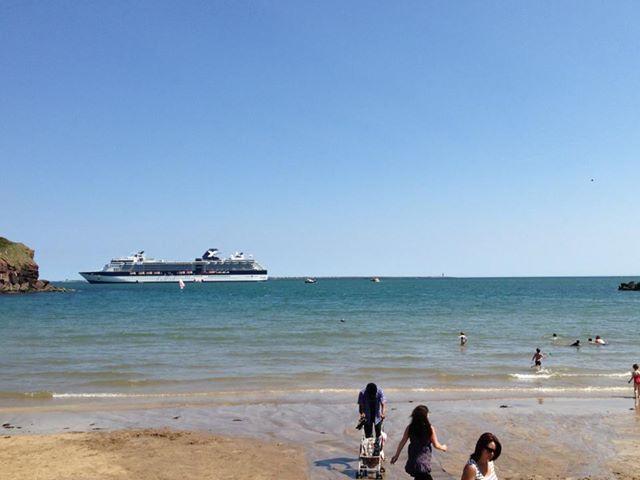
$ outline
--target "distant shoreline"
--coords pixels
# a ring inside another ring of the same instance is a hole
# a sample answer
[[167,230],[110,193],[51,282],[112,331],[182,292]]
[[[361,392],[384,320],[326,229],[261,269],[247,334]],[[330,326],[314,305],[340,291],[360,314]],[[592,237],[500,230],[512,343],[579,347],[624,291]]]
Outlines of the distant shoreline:
[[[312,278],[326,280],[369,280],[376,277],[382,280],[387,279],[412,279],[439,280],[443,279],[468,280],[479,280],[540,279],[596,279],[600,278],[623,279],[640,279],[640,274],[632,274],[628,275],[565,275],[547,276],[543,275],[537,276],[456,276],[416,276],[394,275],[368,275],[346,276],[322,276],[314,275],[292,276],[270,276],[269,280],[303,280],[306,278]],[[51,280],[52,283],[74,283],[72,282],[89,283],[81,278],[74,278],[76,279]]]

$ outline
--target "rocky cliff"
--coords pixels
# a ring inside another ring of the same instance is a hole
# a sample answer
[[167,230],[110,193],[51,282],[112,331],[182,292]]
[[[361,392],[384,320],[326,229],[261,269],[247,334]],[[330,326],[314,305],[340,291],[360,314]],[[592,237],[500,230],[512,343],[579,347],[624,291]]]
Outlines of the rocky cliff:
[[23,244],[12,242],[5,238],[0,237],[0,294],[5,293],[23,293],[43,291],[49,292],[56,291],[65,291],[64,289],[52,286],[48,281],[39,279],[39,268],[37,264],[34,260],[34,251]]

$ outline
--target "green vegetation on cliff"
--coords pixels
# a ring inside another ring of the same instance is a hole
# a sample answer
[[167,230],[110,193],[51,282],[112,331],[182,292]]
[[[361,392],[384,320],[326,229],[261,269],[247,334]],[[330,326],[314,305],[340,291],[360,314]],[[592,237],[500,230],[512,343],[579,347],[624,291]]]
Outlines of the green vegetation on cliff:
[[44,292],[64,291],[66,290],[52,285],[47,281],[39,279],[39,268],[34,259],[35,252],[24,244],[12,241],[0,236],[0,294],[13,294],[35,292]]
[[0,237],[0,260],[4,260],[8,264],[13,266],[16,268],[20,268],[34,263],[33,256],[33,251],[25,245],[21,243],[12,242],[4,237]]

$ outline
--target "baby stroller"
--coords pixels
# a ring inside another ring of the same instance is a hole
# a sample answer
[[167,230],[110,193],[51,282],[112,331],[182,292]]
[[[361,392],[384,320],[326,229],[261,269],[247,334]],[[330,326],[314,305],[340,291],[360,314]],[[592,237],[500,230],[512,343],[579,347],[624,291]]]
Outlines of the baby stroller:
[[358,461],[358,467],[356,473],[356,478],[362,478],[366,479],[373,478],[378,480],[383,479],[385,470],[382,464],[384,460],[384,453],[383,448],[386,437],[386,433],[382,432],[377,444],[376,437],[366,438],[363,428]]

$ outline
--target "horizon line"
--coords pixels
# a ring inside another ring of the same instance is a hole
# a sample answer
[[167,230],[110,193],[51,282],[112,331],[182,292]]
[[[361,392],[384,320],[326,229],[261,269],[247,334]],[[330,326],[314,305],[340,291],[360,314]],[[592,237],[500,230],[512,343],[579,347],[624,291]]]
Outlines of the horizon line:
[[[532,279],[537,278],[542,279],[546,278],[550,279],[557,278],[607,278],[640,277],[640,274],[632,274],[628,275],[522,275],[500,276],[459,276],[407,275],[307,275],[277,276],[269,276],[269,280],[299,280],[307,278],[322,279],[364,279],[368,280],[373,278],[386,279],[434,279],[438,280],[455,279],[463,280],[468,279]],[[77,282],[90,283],[80,277],[75,279],[69,279],[47,280],[51,282]],[[205,282],[208,283],[218,283],[216,282]]]

